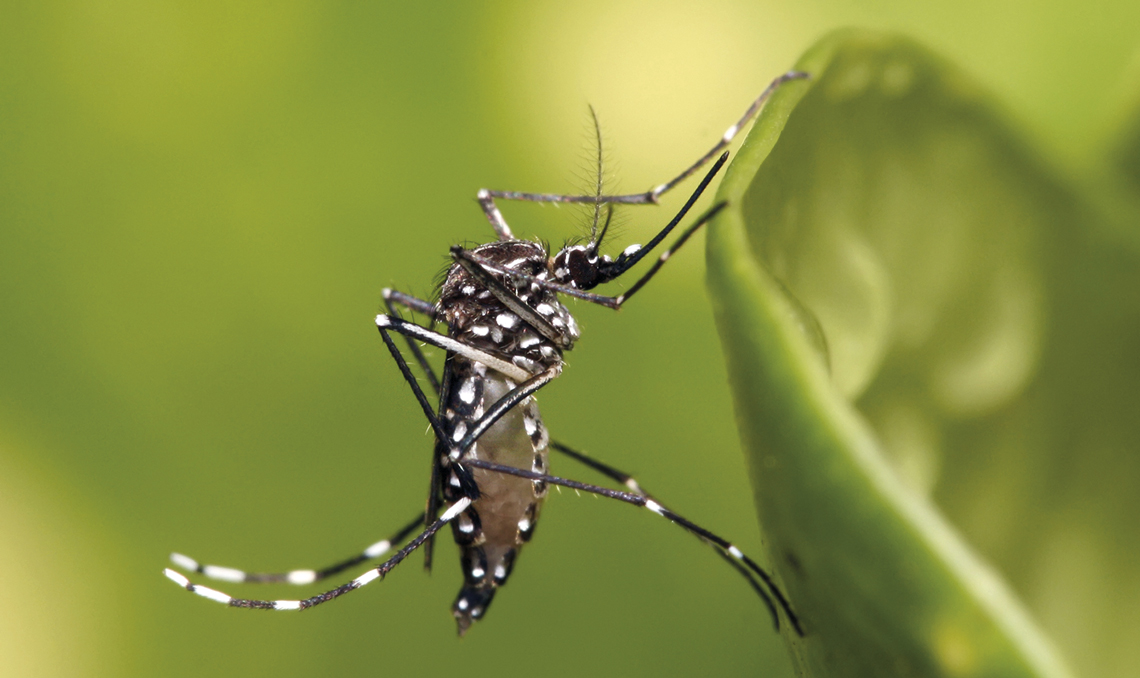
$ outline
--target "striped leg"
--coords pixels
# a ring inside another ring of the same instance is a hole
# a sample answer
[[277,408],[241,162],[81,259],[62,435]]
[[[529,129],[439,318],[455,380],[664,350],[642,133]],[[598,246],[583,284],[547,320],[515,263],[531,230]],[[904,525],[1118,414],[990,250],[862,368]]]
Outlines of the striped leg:
[[[333,599],[359,588],[383,576],[401,562],[412,552],[428,541],[445,525],[468,508],[477,494],[477,488],[473,488],[472,496],[458,500],[408,544],[383,564],[368,571],[346,584],[304,600],[274,600],[238,599],[218,590],[191,583],[187,577],[171,569],[164,570],[165,575],[177,584],[198,595],[232,607],[279,610],[291,610],[306,609]],[[452,457],[458,458],[477,441],[490,426],[515,406],[551,381],[558,373],[558,369],[552,368],[525,381],[494,404],[452,451]],[[438,435],[442,433],[442,427],[395,345],[382,325],[381,333],[403,374],[415,393]],[[180,567],[218,579],[229,581],[249,581],[252,577],[241,571],[213,566],[200,566],[195,560],[175,553],[172,558]],[[312,570],[298,570],[281,575],[261,575],[271,577],[280,577],[292,583],[308,583],[315,581],[318,573]],[[364,556],[379,551],[388,551],[391,540],[384,540],[366,549]],[[417,518],[416,522],[404,529],[409,531],[421,521]],[[338,565],[332,567],[338,571],[343,568]],[[355,558],[345,562],[361,562]]]
[[514,238],[513,234],[494,201],[494,196],[504,197],[497,192],[492,192],[485,189],[480,189],[477,194],[477,200],[485,216],[491,224],[493,229],[500,240],[510,240]]
[[365,572],[348,583],[304,600],[271,600],[239,599],[217,590],[191,583],[183,574],[170,569],[164,570],[164,575],[180,586],[203,597],[232,607],[275,610],[296,610],[307,609],[326,602],[363,587],[377,579],[381,579],[428,539],[470,506],[471,499],[463,498],[451,505],[442,515],[399,551],[382,564]]
[[387,330],[392,330],[405,336],[463,356],[470,360],[481,363],[492,369],[497,371],[516,381],[521,382],[532,376],[528,371],[486,352],[463,343],[451,337],[432,331],[421,326],[390,315],[381,314],[376,317],[375,321],[382,334]]
[[[625,486],[635,493],[643,496],[647,499],[654,499],[648,492],[644,491],[633,477],[613,467],[607,465],[556,441],[551,441],[551,447],[571,458],[595,470]],[[746,566],[719,546],[698,536],[702,542],[714,548],[714,551],[747,580],[750,586],[759,596],[773,616],[774,624],[778,627],[778,615],[771,597],[763,585]],[[422,368],[437,393],[439,381],[427,361],[421,361]],[[430,547],[430,542],[425,546],[425,550]]]
[[674,178],[644,193],[621,195],[576,195],[544,194],[508,191],[491,191],[484,189],[479,191],[478,199],[486,215],[502,238],[503,231],[510,237],[510,232],[494,204],[494,198],[520,201],[566,203],[586,203],[657,204],[660,197],[697,171],[726,148],[733,139],[758,112],[766,101],[777,88],[787,81],[810,78],[808,73],[790,71],[773,80],[750,106],[741,118],[726,131],[713,147],[694,163]]
[[[649,500],[657,501],[653,496],[642,488],[635,478],[628,474],[556,441],[552,441],[550,445],[553,449],[625,486],[632,492]],[[697,535],[703,543],[713,548],[714,552],[746,579],[751,588],[757,593],[771,614],[778,630],[778,615],[772,598],[762,584],[746,566],[719,546]]]
[[[428,317],[432,322],[427,329],[432,329],[437,321],[435,308],[432,303],[398,291],[385,288],[381,292],[390,316],[396,316],[396,306],[399,305]],[[432,369],[420,347],[413,337],[405,335],[407,345],[413,356],[427,377],[434,391],[438,394],[440,390],[440,382]]]
[[[431,321],[426,330],[433,330],[438,320],[435,307],[432,303],[401,292],[386,288],[381,291],[390,316],[396,316],[398,305],[428,317]],[[426,501],[423,523],[426,527],[438,513],[441,498],[438,492],[439,466],[433,456],[431,465],[428,497]],[[427,378],[434,392],[438,395],[441,391],[442,385],[416,340],[412,336],[405,334],[406,345]],[[434,538],[430,538],[422,548],[424,563],[424,570],[430,573],[432,567],[434,550]]]
[[[429,524],[422,532],[387,561],[339,587],[304,600],[274,600],[238,599],[218,590],[191,583],[187,577],[171,569],[164,570],[165,576],[186,589],[201,596],[232,607],[279,610],[306,609],[326,602],[357,589],[385,575],[415,550],[431,540],[442,527],[466,510],[478,495],[478,488],[471,483],[470,494],[452,504],[440,517]],[[463,440],[456,444],[451,453],[456,459],[472,446],[487,429],[513,407],[556,377],[560,370],[553,368],[537,375],[532,376],[491,406]],[[426,332],[423,328],[388,316],[379,316],[394,322],[390,325],[378,323],[384,341],[440,439],[447,440],[439,421],[395,344],[386,330],[409,326]],[[248,581],[258,576],[231,569],[214,566],[200,566],[195,560],[175,553],[172,558],[178,566],[225,581]],[[372,545],[362,554],[367,558],[375,557],[391,548],[391,542],[404,538],[421,520],[417,517],[415,523],[408,525],[395,538]],[[312,570],[298,570],[280,575],[259,575],[272,578],[281,577],[290,583],[308,583],[316,580],[318,573]],[[361,561],[358,556],[330,568],[328,574]]]
[[[397,319],[382,315],[376,319],[381,336],[405,380],[411,389],[438,441],[447,447],[447,460],[458,460],[485,433],[487,429],[514,407],[536,392],[560,374],[561,365],[554,366],[536,375],[532,375],[508,363],[512,369],[523,372],[524,377],[520,384],[487,409],[481,419],[474,424],[460,441],[456,442],[450,438],[404,358],[387,330],[394,329],[408,336],[423,336],[412,333],[424,330],[417,325],[406,323],[396,323]],[[453,467],[450,482],[455,484],[463,495],[473,500],[479,498],[479,489],[473,478],[461,467]],[[427,515],[433,515],[433,508],[441,498],[436,490],[439,485],[440,459],[433,459],[431,483],[428,501]],[[425,569],[430,569],[433,540],[429,538],[425,550]],[[470,350],[470,348],[448,337],[434,335]],[[430,374],[430,365],[423,368]],[[504,361],[491,357],[498,362]]]
[[[522,373],[521,383],[489,407],[481,417],[458,443],[452,443],[439,418],[434,411],[399,350],[386,330],[394,329],[402,333],[412,328],[423,330],[417,325],[410,324],[381,314],[376,320],[383,339],[420,406],[438,440],[449,445],[449,458],[457,461],[488,429],[511,409],[549,383],[561,373],[561,365],[553,366],[542,372],[533,375],[521,369],[487,354],[494,361],[508,365],[515,371]],[[470,351],[476,351],[448,337],[434,335],[461,346]],[[514,374],[505,372],[492,364],[484,363],[514,379]],[[479,498],[476,492],[471,498]],[[482,358],[471,358],[482,362]]]
[[[706,541],[740,563],[764,582],[791,623],[797,635],[804,636],[800,622],[783,594],[772,579],[770,575],[732,543],[683,517],[643,494],[634,494],[535,472],[476,459],[464,459],[461,464],[468,467],[479,468],[596,494],[646,508],[678,525],[687,531]],[[774,615],[776,627],[779,628],[778,616]]]
[[232,568],[206,564],[204,565],[189,557],[179,553],[172,553],[170,558],[173,564],[186,571],[203,575],[214,580],[239,583],[286,583],[298,585],[310,584],[324,579],[360,564],[380,557],[388,553],[395,545],[399,545],[423,523],[423,516],[418,516],[391,537],[373,544],[351,558],[320,569],[300,569],[282,573],[252,573]]

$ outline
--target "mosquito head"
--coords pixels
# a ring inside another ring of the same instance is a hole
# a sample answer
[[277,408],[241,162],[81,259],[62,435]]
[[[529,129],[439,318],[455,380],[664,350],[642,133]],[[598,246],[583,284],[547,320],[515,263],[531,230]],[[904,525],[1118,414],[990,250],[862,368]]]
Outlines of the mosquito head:
[[582,290],[588,290],[614,279],[627,269],[629,257],[640,249],[640,245],[633,245],[620,255],[616,261],[607,255],[599,255],[600,246],[608,231],[613,217],[613,204],[607,206],[607,216],[599,233],[597,229],[596,217],[590,240],[585,245],[568,245],[561,250],[550,260],[549,269],[555,281]]
[[629,259],[641,249],[641,245],[631,245],[614,260],[610,256],[598,254],[598,243],[591,242],[583,245],[573,245],[565,247],[551,259],[550,268],[552,276],[556,282],[583,290],[588,290],[615,279],[629,267]]

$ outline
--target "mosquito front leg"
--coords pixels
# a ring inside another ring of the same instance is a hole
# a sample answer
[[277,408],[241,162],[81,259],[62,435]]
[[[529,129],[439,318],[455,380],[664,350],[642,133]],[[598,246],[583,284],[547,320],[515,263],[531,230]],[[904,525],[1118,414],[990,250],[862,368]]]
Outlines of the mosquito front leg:
[[[447,441],[446,434],[400,352],[385,329],[386,324],[381,324],[381,318],[385,318],[389,321],[396,319],[391,316],[378,316],[377,321],[382,338],[406,382],[411,385],[418,402],[428,419],[439,441]],[[438,490],[440,469],[437,458],[433,455],[430,472],[429,490],[423,517],[423,524],[426,528],[437,515],[442,498]],[[406,339],[411,350],[416,357],[437,394],[441,392],[442,386],[413,337],[405,334]],[[424,571],[431,572],[434,549],[434,536],[430,536],[424,545]],[[392,294],[386,289],[384,299],[392,311]],[[469,478],[463,477],[470,487],[475,488]],[[478,497],[476,487],[471,497]],[[403,294],[408,299],[420,301]],[[407,323],[415,328],[420,326]],[[425,328],[418,328],[423,331],[428,332]]]
[[[727,147],[735,137],[756,114],[775,90],[788,81],[809,78],[809,74],[792,70],[774,79],[749,107],[742,117],[726,131],[714,146],[694,163],[674,178],[643,193],[619,195],[571,195],[506,191],[491,191],[484,189],[479,192],[479,199],[494,227],[497,221],[488,210],[488,205],[497,212],[493,202],[494,198],[519,201],[565,203],[608,203],[631,204],[656,204],[661,196],[697,171]],[[506,226],[499,214],[498,220],[505,230]],[[506,232],[509,238],[509,228]],[[497,225],[496,232],[500,232]]]
[[656,203],[659,197],[690,176],[729,145],[734,138],[759,111],[767,100],[781,85],[792,80],[807,79],[811,77],[808,73],[796,71],[789,71],[773,80],[756,99],[737,122],[727,129],[720,139],[709,151],[683,172],[671,180],[654,188],[646,194],[651,202]]
[[450,440],[439,418],[431,408],[421,387],[411,374],[410,369],[384,327],[380,327],[382,336],[407,383],[412,390],[438,440],[449,448],[449,457],[453,460],[459,459],[487,430],[511,409],[549,383],[561,373],[561,364],[553,366],[536,375],[526,373],[520,384],[514,388],[485,410],[484,415],[471,426],[462,439],[455,441]]
[[[381,326],[380,332],[397,365],[420,405],[422,410],[438,440],[449,449],[448,457],[453,461],[460,459],[491,426],[500,419],[511,409],[549,383],[561,373],[561,363],[557,364],[536,375],[524,372],[525,378],[514,388],[486,409],[485,413],[466,433],[461,440],[452,441],[447,434],[440,419],[432,409],[422,389],[412,374],[405,360],[386,330],[386,326]],[[465,481],[464,475],[455,479],[463,489],[464,494],[473,498],[478,498],[478,491],[473,482]]]

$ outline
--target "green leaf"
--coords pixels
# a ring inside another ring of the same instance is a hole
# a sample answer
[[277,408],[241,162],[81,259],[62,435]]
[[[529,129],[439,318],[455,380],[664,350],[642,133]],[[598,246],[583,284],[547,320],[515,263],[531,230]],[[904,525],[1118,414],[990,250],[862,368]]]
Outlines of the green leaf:
[[1126,186],[1133,191],[1140,191],[1140,73],[1134,73],[1127,101],[1129,113],[1119,126],[1117,143],[1111,147],[1112,161]]
[[1065,676],[1067,670],[1001,578],[979,559],[929,499],[942,463],[946,431],[958,422],[982,420],[1017,405],[1041,367],[1049,312],[1047,272],[1080,209],[966,78],[916,45],[900,38],[847,31],[828,36],[796,65],[813,79],[786,84],[773,96],[723,180],[719,198],[730,204],[711,225],[708,240],[708,277],[758,508],[775,569],[807,632],[802,639],[783,629],[794,659],[804,675]]

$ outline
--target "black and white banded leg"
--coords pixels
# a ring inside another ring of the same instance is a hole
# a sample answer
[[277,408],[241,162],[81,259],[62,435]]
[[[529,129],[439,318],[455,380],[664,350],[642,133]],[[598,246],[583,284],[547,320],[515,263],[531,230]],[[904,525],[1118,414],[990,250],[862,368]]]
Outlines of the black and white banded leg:
[[[635,494],[525,470],[476,459],[470,459],[460,462],[468,467],[484,469],[595,494],[645,508],[661,516],[720,549],[726,554],[740,563],[764,582],[789,620],[797,634],[802,637],[804,633],[797,617],[785,597],[767,572],[735,545],[669,509],[644,494]],[[779,629],[779,620],[774,607],[771,608],[774,622]],[[765,595],[763,599],[771,605],[771,600]]]
[[[557,365],[533,375],[524,371],[518,385],[485,410],[485,414],[472,425],[458,442],[448,443],[450,449],[448,457],[453,461],[457,460],[494,424],[510,410],[548,384],[560,374],[562,365]],[[411,323],[391,323],[394,319],[390,317],[385,325],[379,320],[387,316],[378,316],[377,321],[383,339],[405,380],[413,392],[438,440],[447,442],[451,440],[404,358],[386,330],[393,329],[402,332],[415,332],[411,328],[424,329]],[[436,335],[478,353],[484,353],[441,335]],[[510,364],[495,358],[498,363]],[[471,498],[478,498],[476,493]]]
[[471,503],[470,498],[463,498],[448,507],[444,513],[410,542],[382,564],[365,572],[346,584],[303,600],[265,600],[236,598],[220,591],[190,582],[188,578],[180,573],[171,569],[164,570],[164,574],[172,581],[189,591],[208,599],[233,607],[284,611],[306,609],[332,600],[382,578],[428,539],[469,507]]
[[[165,575],[177,584],[198,595],[232,607],[279,610],[294,610],[305,609],[328,601],[357,589],[383,576],[401,562],[412,552],[428,541],[446,524],[464,512],[478,496],[478,488],[471,483],[463,489],[469,494],[450,505],[440,518],[433,522],[409,543],[383,564],[364,573],[346,584],[304,600],[274,600],[240,599],[215,589],[192,583],[187,577],[172,569],[163,570]],[[490,406],[462,440],[453,447],[449,457],[456,461],[496,422],[510,410],[556,377],[559,370],[554,368],[532,376]],[[403,376],[412,388],[440,440],[448,440],[439,421],[395,344],[383,325],[380,330],[385,343],[393,355]],[[176,564],[212,577],[230,581],[246,581],[245,573],[227,568],[214,568],[208,572],[191,559],[181,556],[175,560]],[[285,579],[315,580],[316,571],[302,570],[284,574]],[[367,549],[366,553],[391,547],[382,541]]]
[[[531,378],[505,395],[491,406],[450,454],[453,469],[461,471],[467,468],[478,468],[592,493],[646,508],[667,519],[710,544],[760,578],[789,620],[798,635],[804,636],[798,619],[787,600],[768,573],[733,544],[665,507],[645,494],[630,476],[598,462],[588,465],[622,482],[638,493],[633,494],[483,460],[463,457],[463,453],[473,445],[482,434],[511,409],[546,385],[557,376],[553,369]],[[381,333],[408,384],[440,440],[446,440],[441,422],[431,409],[426,397],[407,364],[386,331],[381,326]],[[774,625],[779,629],[779,616],[771,598],[761,587],[752,584],[772,613]],[[575,452],[577,460],[582,461],[589,458]],[[563,453],[568,449],[561,445]]]
[[392,536],[371,545],[352,557],[326,567],[317,569],[297,569],[282,573],[253,573],[229,567],[200,563],[196,560],[180,553],[172,553],[170,559],[174,565],[188,572],[199,574],[214,580],[237,583],[285,583],[297,585],[307,585],[324,579],[366,562],[380,558],[402,543],[423,524],[422,516],[418,516]]
[[[434,326],[439,320],[434,303],[388,288],[383,288],[382,295],[390,317],[399,317],[397,313],[397,305],[427,317],[431,324],[425,330],[434,332]],[[423,524],[428,525],[435,517],[442,499],[437,491],[440,468],[433,457],[430,467],[428,497],[426,501]],[[406,343],[414,358],[429,381],[433,391],[438,395],[441,391],[442,385],[428,361],[426,356],[414,337],[405,333]],[[432,568],[434,549],[434,538],[430,538],[423,546],[423,566],[425,571],[430,572]]]
[[[396,306],[398,305],[425,316],[432,322],[426,329],[430,331],[434,330],[434,325],[438,320],[434,304],[430,302],[402,292],[388,288],[383,288],[382,294],[389,316],[398,317]],[[441,385],[422,350],[413,337],[405,335],[407,345],[413,356],[429,380],[434,392],[439,393]]]
[[674,178],[643,193],[619,195],[571,195],[488,190],[483,188],[478,194],[478,200],[484,212],[501,239],[512,238],[510,230],[494,202],[495,199],[535,202],[576,203],[657,204],[661,196],[689,177],[724,150],[744,127],[757,113],[773,92],[786,82],[811,77],[807,73],[791,71],[774,79],[751,105],[737,122],[728,128],[715,145],[695,162]]
[[[415,550],[428,541],[446,524],[467,509],[479,493],[473,484],[464,489],[471,494],[453,503],[440,518],[431,523],[414,539],[383,564],[366,572],[347,584],[304,600],[272,600],[240,599],[215,589],[191,583],[187,577],[172,569],[164,569],[165,576],[186,589],[203,597],[234,607],[280,610],[306,609],[336,598],[382,577]],[[497,421],[511,409],[548,383],[557,376],[558,369],[551,369],[527,379],[487,409],[486,413],[454,447],[449,457],[456,460],[467,450]],[[436,433],[443,440],[447,440],[439,421],[395,344],[382,325],[381,335],[396,360],[402,374],[412,387]],[[176,553],[173,557],[176,565],[224,581],[248,581],[246,573],[233,569],[214,566],[202,566],[188,557]],[[318,572],[314,570],[298,570],[280,575],[284,581],[301,584],[316,581]],[[384,540],[366,549],[363,555],[388,551],[392,540]],[[408,532],[421,522],[417,521],[404,529]]]
[[524,381],[532,376],[531,373],[518,366],[479,349],[472,347],[453,338],[436,332],[394,316],[379,314],[374,321],[383,335],[389,329],[405,336],[460,355],[470,360],[481,363],[494,370],[516,381]]
[[[731,544],[727,548],[722,544],[705,538],[700,533],[689,530],[710,546],[745,578],[753,589],[761,598],[773,616],[774,624],[778,627],[779,623],[776,608],[769,593],[753,575],[753,570],[757,570],[762,581],[770,588],[786,610],[795,629],[800,632],[798,620],[768,574]],[[632,476],[558,442],[552,441],[551,445],[555,450],[616,481],[632,491],[668,511],[637,483]],[[386,337],[390,351],[417,397],[426,405],[426,398],[415,382],[406,362]],[[425,360],[419,364],[433,386],[439,383],[430,365]],[[495,410],[505,413],[513,405],[522,400],[524,396],[507,403],[497,403],[488,414],[493,414]],[[695,227],[683,234],[671,251],[675,250],[693,231]],[[485,417],[480,431],[490,426],[497,417]],[[425,406],[425,414],[431,420],[433,416]],[[668,259],[667,252],[660,261]],[[472,442],[478,437],[469,435]],[[465,449],[465,445],[459,444],[460,449]],[[417,300],[424,305],[428,303]],[[752,563],[751,567],[744,563]]]
[[[551,441],[550,445],[553,449],[617,482],[626,487],[633,493],[655,502],[664,508],[663,504],[641,486],[633,476],[556,441]],[[739,573],[762,600],[773,617],[774,625],[779,628],[778,615],[771,596],[765,588],[762,582],[758,580],[751,570],[738,559],[715,543],[696,535],[700,541],[713,549],[715,553]]]

